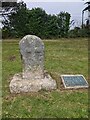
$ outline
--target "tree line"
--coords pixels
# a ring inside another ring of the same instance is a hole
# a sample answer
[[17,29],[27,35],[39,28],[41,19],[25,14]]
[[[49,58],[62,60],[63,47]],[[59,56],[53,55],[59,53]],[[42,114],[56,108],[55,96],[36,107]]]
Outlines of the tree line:
[[[33,8],[30,10],[27,8],[26,3],[25,3],[22,1],[18,3],[17,4],[16,6],[12,8],[11,13],[6,16],[6,20],[5,18],[2,23],[3,24],[2,33],[2,37],[5,38],[19,38],[24,36],[28,34],[36,35],[42,38],[53,38],[70,37],[74,37],[76,33],[76,37],[77,35],[77,31],[78,33],[79,29],[75,29],[74,31],[69,31],[70,27],[70,19],[71,15],[67,12],[60,12],[59,14],[55,15],[47,14],[46,11],[41,8]],[[80,32],[80,34],[79,37],[81,34]],[[87,34],[86,35],[87,37]]]
[[21,37],[27,34],[31,34],[36,35],[42,38],[52,38],[67,37],[68,32],[69,28],[70,20],[70,14],[66,12],[60,12],[60,13],[56,15],[52,15],[48,14],[41,8],[33,8],[30,10],[27,8],[26,3],[22,2],[18,2],[16,7],[14,7],[11,13],[7,15],[7,17],[8,19],[3,20],[3,27],[2,32],[3,37]]

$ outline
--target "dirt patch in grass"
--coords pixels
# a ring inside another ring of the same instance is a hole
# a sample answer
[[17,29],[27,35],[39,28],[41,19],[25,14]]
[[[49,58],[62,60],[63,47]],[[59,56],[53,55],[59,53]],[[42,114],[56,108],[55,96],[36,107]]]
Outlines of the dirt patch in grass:
[[15,61],[16,60],[16,56],[14,55],[10,56],[8,58],[9,61]]

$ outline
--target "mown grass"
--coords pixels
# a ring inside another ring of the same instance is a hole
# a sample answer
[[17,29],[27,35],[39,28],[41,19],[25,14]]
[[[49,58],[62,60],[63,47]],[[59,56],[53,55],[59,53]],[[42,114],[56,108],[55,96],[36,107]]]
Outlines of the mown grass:
[[9,84],[14,74],[22,71],[22,67],[19,50],[19,46],[18,44],[19,40],[4,40],[2,46],[3,46],[2,67],[2,87],[3,85],[2,93],[3,99],[2,114],[3,118],[88,118],[88,90],[86,89],[69,90],[65,90],[62,84],[60,77],[61,74],[83,74],[87,80],[88,82],[88,43],[87,39],[61,39],[59,40],[44,40],[45,48],[45,68],[54,79],[56,80],[58,89],[54,91],[43,91],[43,90],[37,93],[35,93],[11,94],[9,90]]
[[2,116],[2,41],[0,39],[0,120]]

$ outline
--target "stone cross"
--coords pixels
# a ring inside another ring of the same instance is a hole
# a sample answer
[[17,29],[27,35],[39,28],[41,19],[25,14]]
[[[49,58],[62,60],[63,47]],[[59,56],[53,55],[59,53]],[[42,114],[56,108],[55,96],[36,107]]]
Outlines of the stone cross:
[[28,35],[24,37],[19,43],[21,56],[22,56],[23,66],[23,78],[26,79],[30,80],[34,79],[32,80],[36,79],[40,79],[44,78],[44,44],[40,38],[36,36],[32,35]]
[[20,51],[23,64],[23,69],[22,73],[19,73],[14,75],[12,80],[11,81],[9,86],[10,88],[10,92],[12,93],[35,92],[42,90],[50,90],[55,89],[57,88],[56,81],[52,79],[52,78],[46,71],[45,73],[44,66],[44,44],[40,38],[34,35],[26,35],[24,38],[23,37],[19,43]]

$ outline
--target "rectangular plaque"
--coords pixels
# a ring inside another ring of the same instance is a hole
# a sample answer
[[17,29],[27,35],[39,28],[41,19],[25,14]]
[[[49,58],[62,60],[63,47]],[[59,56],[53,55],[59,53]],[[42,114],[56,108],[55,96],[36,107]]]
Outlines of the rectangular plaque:
[[61,78],[65,88],[88,88],[89,84],[88,86],[88,83],[83,75],[61,75]]

